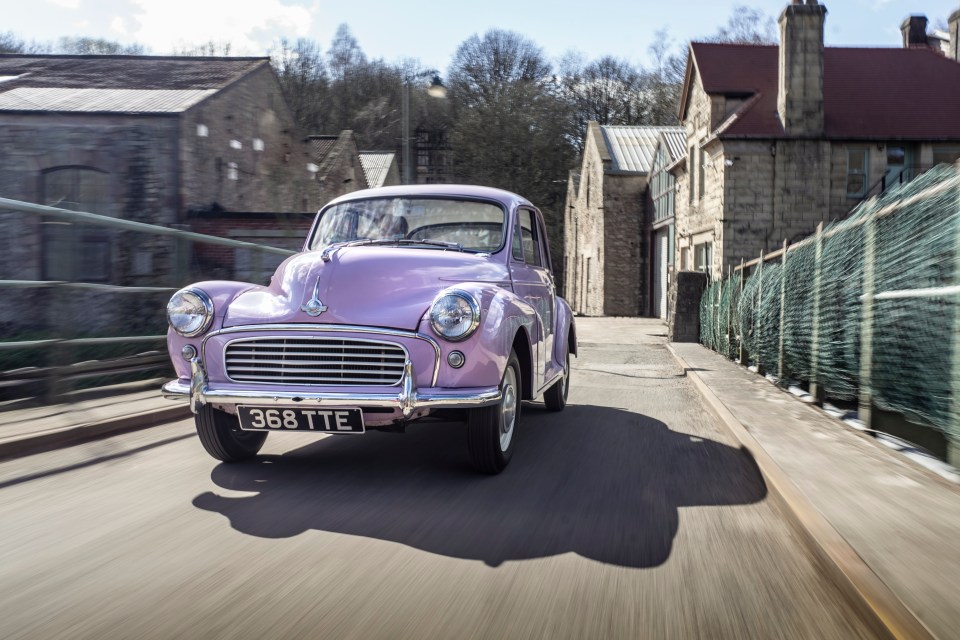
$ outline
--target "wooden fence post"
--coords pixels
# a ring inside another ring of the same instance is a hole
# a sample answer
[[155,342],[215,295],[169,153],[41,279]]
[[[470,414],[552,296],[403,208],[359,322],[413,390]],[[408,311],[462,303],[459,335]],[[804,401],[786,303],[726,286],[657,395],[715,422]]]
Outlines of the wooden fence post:
[[822,285],[823,230],[824,226],[822,221],[817,227],[815,245],[815,254],[811,330],[811,351],[810,356],[811,360],[810,371],[809,392],[816,403],[822,404],[825,397],[822,383],[819,378],[820,334],[821,291]]
[[[744,345],[743,332],[744,334],[742,318],[738,312],[738,325],[737,329],[738,333],[738,358],[741,365],[746,366],[749,356]],[[745,276],[744,259],[741,259],[738,302],[742,300],[745,283]]]
[[716,290],[714,310],[715,319],[714,344],[713,349],[719,353],[722,352],[721,335],[721,316],[720,312],[721,306],[723,281],[722,276],[722,269],[720,276],[715,283]]
[[[950,404],[950,428],[946,434],[946,454],[947,462],[953,466],[960,468],[960,385],[960,342],[960,300],[954,298],[954,309],[953,352],[951,365],[952,377]],[[960,233],[958,233],[954,247],[954,271],[953,278],[955,284],[960,284]],[[960,218],[960,199],[956,203],[957,208],[954,214],[956,218]],[[960,173],[960,161],[956,166]]]
[[754,315],[757,351],[755,355],[757,366],[758,374],[765,375],[765,369],[762,362],[762,351],[760,343],[762,336],[762,324],[758,321],[762,304],[763,282],[762,277],[763,273],[764,253],[761,249],[759,259],[757,272],[754,277],[758,277],[757,298],[756,309]]
[[734,352],[733,343],[734,298],[733,291],[733,270],[732,265],[728,262],[726,285],[728,293],[728,299],[726,307],[726,357],[731,358]]
[[859,399],[858,417],[869,430],[872,423],[872,371],[874,308],[876,241],[876,221],[872,212],[867,218],[864,224],[864,259],[863,292],[861,300],[860,348]]
[[781,383],[784,381],[786,373],[785,368],[785,333],[786,301],[786,274],[788,241],[784,238],[781,259],[781,279],[780,302],[779,332],[778,361],[777,377]]

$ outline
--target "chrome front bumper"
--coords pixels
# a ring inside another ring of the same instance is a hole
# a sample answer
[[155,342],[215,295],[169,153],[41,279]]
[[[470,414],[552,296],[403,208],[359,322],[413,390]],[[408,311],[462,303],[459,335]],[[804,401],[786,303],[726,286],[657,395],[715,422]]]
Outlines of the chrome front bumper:
[[163,385],[162,392],[165,398],[177,400],[189,398],[191,410],[196,414],[204,404],[246,404],[255,405],[343,407],[348,406],[397,409],[406,418],[411,417],[417,410],[441,408],[473,408],[494,405],[501,401],[501,393],[498,387],[486,389],[475,389],[462,393],[419,393],[415,381],[415,374],[412,363],[406,360],[398,392],[389,393],[305,392],[239,390],[211,388],[203,364],[197,357],[191,360],[191,380],[189,385],[179,380],[173,380]]

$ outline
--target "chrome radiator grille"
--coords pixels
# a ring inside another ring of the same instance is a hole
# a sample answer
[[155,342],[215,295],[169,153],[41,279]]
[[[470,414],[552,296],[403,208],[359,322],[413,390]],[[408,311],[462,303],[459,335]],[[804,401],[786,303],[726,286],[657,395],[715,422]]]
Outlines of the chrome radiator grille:
[[405,350],[396,344],[365,340],[303,337],[289,338],[265,337],[233,341],[225,347],[225,365],[227,376],[237,382],[283,384],[348,386],[353,385],[376,385],[391,386],[400,382],[407,357]]

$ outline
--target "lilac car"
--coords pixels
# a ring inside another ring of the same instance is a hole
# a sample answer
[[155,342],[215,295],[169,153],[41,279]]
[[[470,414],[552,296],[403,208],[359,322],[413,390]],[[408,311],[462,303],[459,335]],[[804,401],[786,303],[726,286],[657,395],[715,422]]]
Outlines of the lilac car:
[[576,355],[575,325],[569,305],[557,295],[542,215],[529,201],[506,191],[472,186],[428,185],[363,190],[335,199],[319,213],[302,250],[279,265],[268,287],[225,281],[198,282],[176,293],[168,304],[169,350],[178,378],[163,386],[166,397],[189,399],[202,445],[215,458],[228,462],[250,459],[258,453],[268,433],[298,431],[357,435],[369,430],[403,431],[408,423],[432,414],[466,421],[469,458],[480,472],[499,473],[511,460],[522,400],[543,400],[548,410],[561,411],[567,400],[571,354]]

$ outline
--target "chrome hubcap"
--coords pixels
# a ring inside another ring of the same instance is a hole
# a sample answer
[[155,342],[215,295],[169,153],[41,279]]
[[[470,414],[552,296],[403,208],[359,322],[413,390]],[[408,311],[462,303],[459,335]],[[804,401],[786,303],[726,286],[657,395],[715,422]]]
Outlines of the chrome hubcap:
[[501,451],[505,451],[509,448],[513,435],[516,418],[516,412],[518,399],[516,393],[516,377],[513,367],[508,367],[505,373],[502,389],[502,398],[500,406],[501,410],[500,421],[500,445]]

